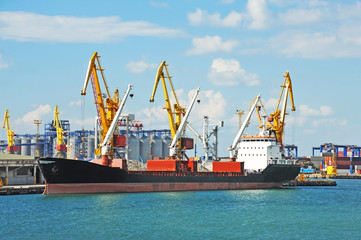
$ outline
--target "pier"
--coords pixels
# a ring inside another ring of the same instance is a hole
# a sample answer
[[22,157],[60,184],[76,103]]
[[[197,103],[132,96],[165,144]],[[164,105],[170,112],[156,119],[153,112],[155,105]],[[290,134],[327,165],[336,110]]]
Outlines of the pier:
[[6,186],[0,187],[0,195],[11,195],[30,194],[40,194],[44,192],[45,186],[44,184],[40,184],[36,185],[24,185],[10,186]]

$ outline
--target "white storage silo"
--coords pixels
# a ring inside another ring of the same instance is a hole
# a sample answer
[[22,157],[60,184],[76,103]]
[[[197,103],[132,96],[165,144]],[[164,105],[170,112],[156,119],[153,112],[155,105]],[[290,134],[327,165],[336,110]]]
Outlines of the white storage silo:
[[162,157],[163,155],[163,140],[159,137],[155,135],[153,135],[153,139],[152,143],[151,152],[153,157]]
[[67,158],[70,159],[75,159],[75,141],[76,141],[75,137],[72,137],[67,145]]
[[93,158],[93,156],[95,148],[95,139],[93,135],[89,135],[87,138],[87,158],[89,159]]
[[30,138],[28,137],[24,137],[22,138],[21,139],[21,154],[23,155],[30,156],[31,154],[31,152],[30,145],[27,144],[30,144]]
[[14,152],[15,155],[21,155],[21,149],[20,145],[21,143],[21,139],[17,137],[15,139],[14,137],[14,142],[15,146],[19,146],[19,150]]
[[144,163],[146,163],[150,158],[151,160],[151,150],[150,148],[151,144],[150,140],[151,141],[150,137],[146,135],[142,135],[140,138],[140,155],[142,158]]
[[[39,137],[39,138],[36,137],[31,139],[31,143],[33,144],[31,147],[31,156],[35,157],[36,155],[36,149],[38,146],[39,156],[39,157],[43,157],[44,155],[44,139]],[[37,142],[37,146],[36,144]]]
[[171,137],[168,135],[164,135],[162,138],[162,146],[163,146],[162,151],[162,155],[163,159],[165,157],[169,157],[169,146],[171,142]]
[[140,153],[140,141],[138,137],[134,135],[129,135],[129,148],[128,159],[131,160],[136,160]]

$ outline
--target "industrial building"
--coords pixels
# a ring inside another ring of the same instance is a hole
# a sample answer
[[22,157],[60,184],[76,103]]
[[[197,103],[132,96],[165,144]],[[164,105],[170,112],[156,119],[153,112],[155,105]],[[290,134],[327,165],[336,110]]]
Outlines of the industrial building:
[[[120,158],[126,158],[132,160],[137,160],[144,162],[155,157],[166,157],[169,155],[168,146],[170,144],[171,140],[170,130],[142,130],[138,127],[137,129],[128,129],[128,131],[122,129],[118,131],[118,135],[125,136],[128,142],[128,148],[125,146],[120,146],[115,148],[115,157]],[[57,155],[56,145],[57,136],[55,127],[53,127],[53,123],[49,123],[44,125],[44,134],[19,134],[14,138],[15,146],[19,147],[17,151],[14,151],[14,155],[36,157],[34,156],[45,157],[52,157]],[[70,159],[90,159],[94,158],[94,152],[96,143],[95,138],[95,132],[92,130],[84,130],[70,131],[70,125],[68,120],[61,120],[63,128],[66,133],[65,141],[66,143],[66,157]],[[3,140],[0,143],[0,153],[7,153],[7,142]]]
[[307,158],[312,165],[314,169],[322,171],[329,175],[344,174],[355,174],[353,173],[361,174],[361,147],[353,145],[341,145],[330,143],[324,143],[317,147],[312,147],[312,156]]
[[44,183],[44,179],[34,158],[34,157],[18,155],[10,154],[6,154],[0,153],[0,177],[4,185],[27,185],[31,184]]

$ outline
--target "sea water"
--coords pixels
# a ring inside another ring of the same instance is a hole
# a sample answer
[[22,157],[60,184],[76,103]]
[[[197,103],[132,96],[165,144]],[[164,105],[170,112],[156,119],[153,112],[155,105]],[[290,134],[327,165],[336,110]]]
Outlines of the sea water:
[[45,196],[39,194],[29,195],[0,196],[0,239],[115,239],[270,239],[361,239],[361,180],[337,180],[337,187],[290,187],[285,189],[269,190],[207,191],[152,193],[108,194]]

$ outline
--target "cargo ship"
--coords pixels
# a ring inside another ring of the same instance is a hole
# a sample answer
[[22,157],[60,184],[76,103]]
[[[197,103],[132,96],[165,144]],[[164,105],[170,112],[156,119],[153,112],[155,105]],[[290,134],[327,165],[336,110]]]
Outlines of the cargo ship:
[[[170,126],[172,141],[169,146],[169,157],[165,159],[153,159],[147,161],[147,171],[128,171],[126,159],[114,159],[112,152],[115,133],[121,113],[132,86],[128,84],[128,88],[120,104],[117,102],[111,103],[110,95],[104,102],[100,89],[97,74],[98,70],[103,70],[100,66],[97,52],[95,52],[90,60],[84,86],[80,94],[85,95],[89,79],[92,83],[94,96],[97,107],[99,125],[101,125],[102,140],[96,155],[102,157],[93,162],[49,157],[37,159],[46,183],[44,194],[102,193],[143,192],[186,191],[211,190],[226,190],[259,189],[282,188],[283,183],[293,180],[299,173],[301,167],[290,160],[284,159],[281,138],[284,128],[262,127],[261,137],[250,141],[244,138],[243,133],[249,122],[252,114],[260,100],[259,94],[229,149],[230,153],[229,161],[214,161],[212,171],[206,172],[198,171],[198,162],[190,159],[185,155],[185,150],[192,148],[181,143],[186,139],[182,137],[186,127],[188,118],[199,92],[198,87],[187,109],[180,107],[177,100],[173,110],[166,89],[165,79],[169,80],[175,99],[177,99],[166,66],[166,61],[162,62],[158,69],[150,102],[154,102],[154,97],[159,82],[162,81]],[[282,110],[281,117],[285,114],[286,103]],[[274,132],[279,135],[278,140],[271,134]],[[105,108],[103,102],[108,103]]]
[[[115,167],[104,166],[99,164],[81,160],[74,160],[48,157],[38,159],[39,166],[46,181],[46,186],[44,192],[45,195],[61,194],[88,193],[124,193],[147,192],[186,191],[213,190],[230,190],[282,188],[282,184],[294,179],[298,174],[301,166],[293,164],[269,164],[263,171],[259,172],[247,173],[244,169],[244,162],[213,162],[213,172],[203,172],[197,171],[197,161],[161,160],[156,160],[148,161],[148,171],[128,171],[126,165],[127,160],[119,159],[120,164]],[[118,162],[114,159],[113,163]]]

